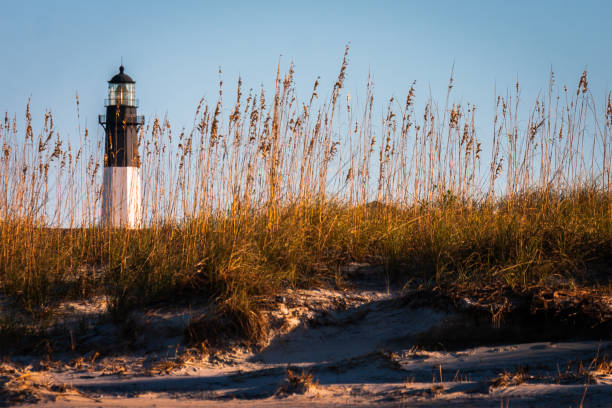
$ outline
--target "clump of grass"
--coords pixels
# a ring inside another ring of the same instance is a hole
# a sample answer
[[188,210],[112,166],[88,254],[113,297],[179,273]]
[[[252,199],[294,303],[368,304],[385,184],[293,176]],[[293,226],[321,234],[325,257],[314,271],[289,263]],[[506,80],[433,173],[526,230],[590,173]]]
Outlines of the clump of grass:
[[490,382],[490,386],[494,388],[500,387],[517,386],[522,384],[526,382],[530,377],[528,373],[528,368],[520,366],[513,372],[505,371],[501,373]]
[[594,372],[598,375],[608,375],[612,374],[612,362],[606,354],[602,357],[595,358],[592,364]]
[[512,95],[497,97],[491,145],[483,146],[475,127],[476,107],[452,102],[453,77],[443,109],[430,99],[422,104],[423,115],[416,115],[417,88],[414,83],[401,105],[391,98],[377,128],[372,81],[367,79],[365,105],[357,106],[342,95],[348,64],[348,47],[328,100],[319,100],[319,81],[315,82],[311,96],[302,102],[295,93],[293,65],[283,76],[278,68],[272,95],[250,91],[245,96],[239,78],[234,106],[224,111],[223,84],[220,80],[218,99],[210,104],[203,99],[196,108],[193,129],[175,134],[167,118],[155,118],[140,131],[140,152],[143,191],[143,227],[135,230],[99,226],[102,141],[92,140],[87,129],[79,130],[79,146],[70,145],[55,129],[51,112],[45,113],[42,129],[35,134],[28,104],[23,131],[8,113],[0,125],[0,293],[35,315],[64,300],[106,294],[113,315],[119,318],[132,308],[162,301],[173,303],[187,299],[213,303],[218,313],[197,323],[186,336],[194,342],[221,334],[210,332],[214,320],[227,321],[232,333],[258,341],[266,327],[259,317],[260,300],[287,286],[309,286],[338,278],[339,266],[352,261],[383,264],[402,278],[465,285],[504,285],[520,288],[557,281],[608,288],[612,243],[611,167],[612,103],[609,96],[603,109],[598,108],[587,86],[586,72],[581,76],[576,92],[555,88],[552,74],[547,95],[537,98],[527,119],[520,118],[520,84]]
[[593,362],[588,366],[584,366],[582,361],[579,361],[575,368],[572,368],[572,364],[568,363],[566,368],[563,372],[557,365],[557,374],[555,379],[558,384],[585,383],[591,383],[595,382],[595,377],[593,371]]
[[193,345],[204,345],[204,349],[208,350],[226,345],[230,341],[234,341],[247,339],[256,344],[261,343],[266,339],[267,329],[267,322],[257,311],[252,308],[241,308],[235,305],[222,305],[215,308],[209,315],[205,315],[190,323],[185,329],[185,335],[187,343]]
[[41,372],[33,371],[30,366],[22,367],[6,362],[0,363],[0,403],[10,405],[28,403],[35,403],[43,401],[54,401],[58,395],[63,395],[82,396],[82,394],[71,387],[64,384],[54,382],[51,377]]
[[305,394],[318,386],[318,381],[314,380],[314,375],[303,370],[298,374],[288,368],[286,378],[275,393],[278,396],[286,396],[294,394]]

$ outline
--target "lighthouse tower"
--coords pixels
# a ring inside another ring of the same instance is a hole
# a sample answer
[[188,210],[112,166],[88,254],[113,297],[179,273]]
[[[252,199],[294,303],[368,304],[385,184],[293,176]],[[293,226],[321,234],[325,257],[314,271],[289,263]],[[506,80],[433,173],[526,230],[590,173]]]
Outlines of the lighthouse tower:
[[130,76],[124,73],[124,66],[119,66],[119,73],[110,79],[108,91],[108,98],[105,102],[106,110],[106,115],[99,115],[99,122],[105,130],[105,146],[101,220],[103,225],[115,227],[138,228],[142,223],[141,194],[141,184],[139,171],[140,163],[138,151],[138,131],[144,122],[144,117],[137,115],[138,101],[135,97],[135,83]]

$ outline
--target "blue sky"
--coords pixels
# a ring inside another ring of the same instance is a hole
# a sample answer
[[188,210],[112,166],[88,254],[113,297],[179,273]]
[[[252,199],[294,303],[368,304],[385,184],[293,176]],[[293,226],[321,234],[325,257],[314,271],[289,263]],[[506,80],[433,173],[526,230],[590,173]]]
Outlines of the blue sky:
[[599,102],[612,86],[612,31],[609,26],[612,2],[606,1],[436,1],[305,1],[301,2],[239,1],[97,1],[3,1],[0,13],[1,60],[0,69],[0,110],[23,118],[27,99],[31,96],[33,116],[39,117],[46,108],[54,113],[58,130],[67,137],[77,133],[75,93],[79,93],[81,104],[81,126],[86,124],[92,134],[102,137],[102,130],[97,124],[97,115],[103,113],[107,81],[116,72],[122,56],[126,70],[135,80],[142,115],[168,115],[173,127],[190,127],[196,105],[203,95],[213,104],[217,95],[218,67],[222,67],[226,100],[230,102],[237,77],[241,75],[247,88],[272,87],[279,56],[283,67],[294,61],[298,94],[306,99],[316,77],[321,75],[322,95],[329,93],[338,71],[345,45],[350,42],[350,61],[345,89],[356,99],[363,95],[368,72],[372,72],[379,112],[391,95],[404,99],[411,82],[417,80],[417,104],[431,92],[436,97],[444,95],[451,67],[455,66],[455,99],[479,105],[478,127],[483,140],[490,132],[494,88],[503,95],[519,77],[523,90],[523,100],[532,104],[537,92],[546,88],[550,69],[555,71],[557,81],[574,89],[583,70],[588,69],[590,86]]

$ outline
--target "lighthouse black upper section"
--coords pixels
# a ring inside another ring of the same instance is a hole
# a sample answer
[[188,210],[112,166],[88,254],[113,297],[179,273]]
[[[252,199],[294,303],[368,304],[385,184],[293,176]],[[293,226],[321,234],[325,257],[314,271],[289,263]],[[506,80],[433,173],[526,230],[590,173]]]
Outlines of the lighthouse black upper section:
[[144,116],[137,116],[137,102],[135,98],[134,85],[135,81],[124,72],[124,67],[121,65],[119,74],[115,75],[109,82],[109,97],[106,101],[106,116],[100,116],[99,121],[105,128],[105,152],[104,163],[105,167],[140,167],[140,162],[138,152],[138,129],[144,122]]
[[130,76],[124,73],[124,67],[121,65],[119,69],[119,74],[117,74],[109,81],[107,82],[116,84],[123,83],[135,83]]
[[140,164],[138,156],[138,129],[142,122],[142,117],[136,115],[136,107],[119,105],[121,106],[107,106],[107,110],[105,128],[106,132],[105,143],[105,167],[124,167],[128,166],[139,167]]

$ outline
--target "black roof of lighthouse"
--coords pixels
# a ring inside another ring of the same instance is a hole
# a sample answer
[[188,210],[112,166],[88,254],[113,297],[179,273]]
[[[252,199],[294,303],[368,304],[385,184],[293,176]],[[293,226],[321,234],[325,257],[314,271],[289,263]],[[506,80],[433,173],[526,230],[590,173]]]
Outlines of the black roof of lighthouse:
[[122,64],[119,68],[119,73],[112,77],[110,81],[107,82],[114,84],[125,83],[135,83],[135,81],[128,75],[124,73],[124,68]]

